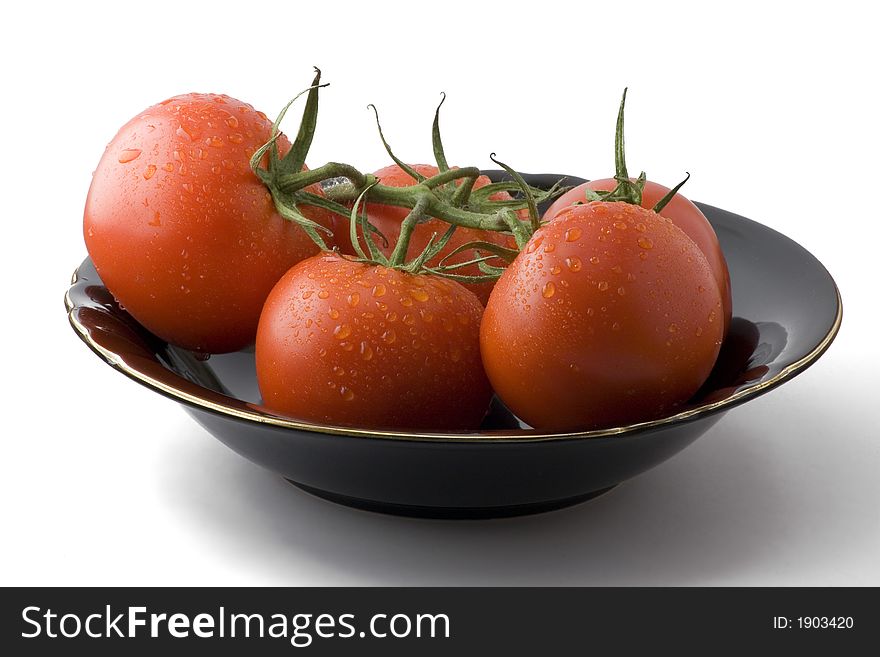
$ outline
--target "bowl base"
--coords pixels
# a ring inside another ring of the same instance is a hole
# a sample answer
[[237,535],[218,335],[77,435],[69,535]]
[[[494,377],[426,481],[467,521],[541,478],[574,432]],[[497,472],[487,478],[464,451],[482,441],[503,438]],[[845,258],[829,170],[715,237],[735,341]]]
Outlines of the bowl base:
[[306,492],[320,498],[339,504],[373,512],[402,516],[433,519],[490,519],[512,517],[553,511],[584,502],[604,494],[613,489],[616,485],[579,495],[562,499],[542,502],[512,505],[481,507],[443,507],[411,505],[383,502],[352,497],[319,489],[287,479],[289,483]]

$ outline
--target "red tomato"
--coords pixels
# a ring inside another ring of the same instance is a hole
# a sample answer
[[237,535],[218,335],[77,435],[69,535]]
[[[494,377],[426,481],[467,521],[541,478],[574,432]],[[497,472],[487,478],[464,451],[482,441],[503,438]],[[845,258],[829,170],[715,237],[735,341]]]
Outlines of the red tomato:
[[627,203],[594,202],[563,209],[554,220],[540,228],[499,280],[486,307],[481,332],[481,348],[485,369],[498,395],[514,413],[538,430],[559,431],[605,428],[650,420],[674,413],[706,380],[717,358],[723,334],[721,295],[707,259],[681,229],[653,212]]
[[[85,205],[84,232],[87,248],[107,288],[135,319],[162,339],[186,348],[208,352],[234,351],[252,342],[264,299],[280,277],[295,263],[318,252],[318,248],[299,227],[283,219],[276,211],[269,192],[249,168],[249,157],[270,138],[271,122],[251,106],[227,96],[195,93],[177,96],[145,110],[122,127],[107,147],[94,175]],[[331,218],[321,209],[303,208],[304,214],[330,228]],[[318,185],[309,191],[322,193]],[[281,150],[290,148],[284,139]]]
[[[714,230],[704,215],[697,206],[678,192],[660,212],[661,216],[669,218],[693,240],[704,254],[712,270],[722,296],[724,330],[725,334],[732,315],[732,303],[729,273],[725,259]],[[559,197],[548,209],[543,218],[546,221],[550,221],[564,209],[578,202],[585,202],[585,190],[608,191],[614,190],[618,183],[613,178],[591,181],[578,186]],[[651,210],[671,189],[657,183],[646,181],[641,206]]]
[[337,254],[322,254],[299,263],[282,278],[269,295],[260,320],[256,343],[257,379],[266,406],[276,412],[303,420],[333,425],[439,431],[460,431],[477,429],[487,411],[492,393],[480,360],[479,329],[483,308],[475,296],[458,283],[450,280],[351,261]]
[[[401,224],[410,210],[399,207],[367,203],[366,210],[369,220],[388,240],[387,246],[377,239],[377,245],[386,256],[390,256],[398,239]],[[426,264],[432,267],[457,248],[470,242],[479,241],[490,242],[515,249],[515,243],[511,237],[495,232],[459,227],[441,252]],[[424,250],[434,233],[439,237],[447,231],[449,224],[438,219],[431,219],[415,227],[407,252],[407,259],[413,258]],[[383,185],[394,187],[405,187],[415,185],[416,181],[395,163],[373,173]],[[336,240],[342,252],[351,255],[355,254],[349,238],[348,223],[337,219]],[[481,303],[485,304],[494,285],[494,280],[477,283],[466,283],[466,287],[476,294]],[[479,257],[475,251],[467,250],[449,258],[445,264],[461,263]],[[436,175],[440,172],[436,166],[423,164],[410,165],[419,173],[427,177]],[[468,275],[480,275],[479,265],[474,264],[453,271],[457,274]],[[476,190],[491,183],[487,176],[480,176],[474,184]],[[511,199],[505,191],[491,195],[492,200]],[[498,265],[504,264],[494,261],[489,264]]]

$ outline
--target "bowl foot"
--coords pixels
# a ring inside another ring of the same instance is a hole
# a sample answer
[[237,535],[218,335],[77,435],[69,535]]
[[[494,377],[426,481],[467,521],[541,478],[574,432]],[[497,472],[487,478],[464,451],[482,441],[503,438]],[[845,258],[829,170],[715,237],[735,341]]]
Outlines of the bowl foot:
[[306,492],[323,499],[339,504],[373,512],[412,517],[438,519],[484,519],[503,518],[541,513],[560,509],[587,501],[610,491],[614,486],[567,498],[542,502],[512,505],[481,507],[446,507],[424,506],[389,503],[352,497],[315,488],[287,479],[288,482]]

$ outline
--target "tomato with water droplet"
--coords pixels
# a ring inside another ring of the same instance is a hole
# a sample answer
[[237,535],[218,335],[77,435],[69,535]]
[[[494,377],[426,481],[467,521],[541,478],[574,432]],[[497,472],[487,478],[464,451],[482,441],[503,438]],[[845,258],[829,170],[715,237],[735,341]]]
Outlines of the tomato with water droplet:
[[[325,424],[380,429],[466,431],[478,428],[489,406],[492,392],[481,363],[479,330],[483,307],[475,295],[455,281],[427,275],[414,275],[398,270],[349,260],[339,254],[325,253],[305,260],[288,271],[268,295],[259,323],[256,342],[256,372],[265,406],[275,412],[301,420]],[[328,294],[309,294],[331,279],[336,282],[322,290]],[[432,320],[436,317],[452,318],[446,323]]]
[[[722,322],[711,320],[722,308],[722,297],[711,266],[696,244],[677,226],[650,210],[622,202],[595,202],[567,207],[536,232],[530,242],[555,245],[551,252],[526,247],[501,276],[486,305],[481,330],[481,348],[485,370],[497,394],[514,413],[536,429],[547,431],[572,431],[613,427],[655,419],[674,413],[696,393],[714,366],[723,336]],[[626,224],[626,229],[613,228],[615,223]]]
[[[727,265],[717,237],[710,223],[700,209],[692,202],[680,193],[676,193],[659,214],[669,219],[694,241],[709,263],[722,297],[722,311],[725,333],[732,317],[732,303],[730,277]],[[564,209],[576,203],[586,203],[586,190],[601,191],[612,191],[617,187],[618,181],[612,178],[587,182],[575,187],[561,196],[548,208],[543,217],[544,221],[551,221]],[[671,189],[651,181],[646,181],[643,189],[641,206],[651,210]],[[641,230],[642,226],[636,225],[635,230]]]
[[[290,267],[319,250],[302,229],[280,217],[267,190],[249,167],[250,156],[270,138],[271,122],[247,104],[225,96],[192,93],[173,97],[142,112],[122,127],[107,147],[93,177],[84,210],[84,236],[91,258],[108,289],[136,320],[162,339],[189,349],[216,353],[237,350],[253,342],[262,305],[271,288]],[[330,228],[333,219],[322,209],[301,207],[304,215]],[[281,152],[289,150],[289,142],[283,137],[279,142]],[[184,247],[190,256],[185,259],[179,256]],[[308,190],[321,195],[317,184]]]

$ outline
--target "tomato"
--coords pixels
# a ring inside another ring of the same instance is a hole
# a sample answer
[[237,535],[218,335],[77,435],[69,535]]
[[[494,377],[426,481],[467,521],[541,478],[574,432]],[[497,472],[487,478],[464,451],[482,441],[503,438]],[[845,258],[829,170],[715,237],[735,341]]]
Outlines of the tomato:
[[[399,236],[401,223],[410,211],[406,208],[370,203],[366,203],[366,210],[369,220],[388,240],[387,245],[377,238],[377,245],[387,257],[391,254]],[[481,241],[494,243],[515,249],[515,243],[511,237],[497,232],[459,227],[439,254],[427,263],[428,267],[435,265],[457,248],[470,242]],[[433,218],[415,227],[407,251],[407,259],[411,259],[423,251],[434,233],[439,237],[447,231],[449,224]],[[406,187],[416,184],[415,180],[395,163],[373,173],[383,185],[394,187]],[[348,222],[337,220],[336,239],[343,253],[354,254],[348,234]],[[494,285],[494,280],[476,283],[464,283],[466,287],[476,294],[480,301],[485,304]],[[461,263],[479,257],[475,251],[467,250],[450,257],[445,264]],[[439,169],[434,165],[416,164],[411,167],[427,178],[439,174]],[[473,264],[453,271],[457,274],[472,276],[481,274],[479,265]],[[490,178],[481,175],[474,184],[474,190],[490,184]],[[491,195],[492,200],[511,199],[505,191]],[[489,264],[498,265],[504,264],[494,261]]]
[[481,349],[485,369],[498,395],[516,415],[538,430],[567,431],[613,427],[654,419],[671,414],[692,396],[708,376],[716,360],[723,336],[722,297],[707,259],[693,241],[671,221],[638,206],[620,202],[594,202],[562,209],[553,221],[541,227],[500,277],[486,307],[481,330]]
[[[712,270],[722,296],[723,318],[725,334],[729,326],[732,314],[732,303],[730,277],[725,258],[713,228],[699,208],[678,192],[662,210],[659,214],[670,219],[694,241],[706,257]],[[546,221],[550,221],[564,209],[578,202],[586,202],[585,190],[604,191],[613,191],[618,184],[617,180],[611,178],[592,181],[575,187],[558,198],[548,209],[542,218]],[[646,181],[643,192],[641,206],[648,209],[653,208],[671,189],[654,182]]]
[[[188,349],[210,352],[230,352],[253,342],[263,301],[273,286],[291,266],[319,250],[302,229],[280,217],[267,190],[249,167],[249,157],[270,138],[271,121],[247,104],[227,96],[195,93],[177,96],[149,108],[124,125],[108,145],[93,176],[84,211],[84,236],[88,250],[107,288],[135,319],[160,338]],[[332,220],[324,210],[302,208],[304,215],[329,227]],[[290,149],[288,141],[281,140],[280,150]],[[322,193],[317,185],[309,191]]]
[[480,360],[479,329],[483,308],[474,294],[452,280],[426,275],[414,275],[386,267],[352,261],[337,254],[325,253],[296,264],[271,291],[261,316],[256,342],[257,378],[266,408],[298,419],[327,424],[379,428],[444,431],[476,430],[486,413],[492,393]]

